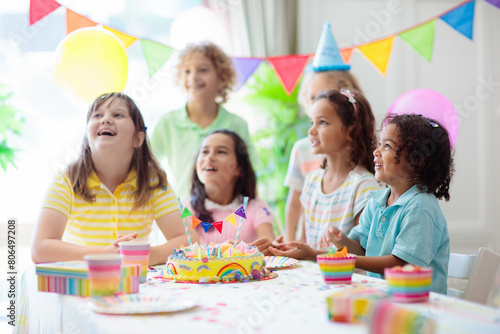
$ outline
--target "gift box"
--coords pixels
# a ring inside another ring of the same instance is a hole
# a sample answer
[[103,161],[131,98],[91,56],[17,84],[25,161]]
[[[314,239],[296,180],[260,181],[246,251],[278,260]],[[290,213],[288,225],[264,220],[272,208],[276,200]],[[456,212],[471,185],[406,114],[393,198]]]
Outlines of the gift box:
[[[80,260],[75,261],[70,261],[50,263],[36,265],[36,273],[38,281],[38,291],[47,292],[53,292],[62,294],[86,297],[90,295],[88,275],[88,269],[86,261]],[[128,265],[122,265],[121,273],[120,290],[124,293],[139,293],[139,285],[140,265]]]
[[382,300],[386,299],[386,295],[384,292],[374,289],[369,289],[359,285],[358,287],[346,289],[332,294],[327,297],[328,315],[330,320],[335,322],[354,323],[369,323],[370,316],[376,304]]

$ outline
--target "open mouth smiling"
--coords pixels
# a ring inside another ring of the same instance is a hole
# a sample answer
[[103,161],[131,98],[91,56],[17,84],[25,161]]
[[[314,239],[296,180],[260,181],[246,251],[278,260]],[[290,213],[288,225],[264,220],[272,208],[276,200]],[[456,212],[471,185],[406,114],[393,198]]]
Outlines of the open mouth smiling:
[[98,136],[114,136],[117,134],[113,131],[108,129],[104,129],[98,132]]

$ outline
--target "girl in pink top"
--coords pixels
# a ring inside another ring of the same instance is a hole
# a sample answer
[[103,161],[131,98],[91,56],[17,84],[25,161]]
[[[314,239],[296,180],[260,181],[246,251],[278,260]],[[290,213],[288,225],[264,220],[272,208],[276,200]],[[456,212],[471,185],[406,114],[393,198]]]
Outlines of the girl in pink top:
[[[245,213],[247,217],[243,222],[239,240],[258,247],[260,251],[267,255],[269,247],[275,238],[272,225],[273,217],[269,206],[265,201],[256,197],[256,177],[250,161],[246,144],[235,132],[224,129],[212,131],[203,141],[195,165],[192,181],[190,208],[195,216],[204,222],[213,222],[222,221],[242,206],[244,195],[249,198]],[[236,238],[237,227],[224,220],[221,234],[212,226],[206,233],[201,225],[194,227],[202,244],[219,243]],[[236,215],[236,225],[240,218]]]

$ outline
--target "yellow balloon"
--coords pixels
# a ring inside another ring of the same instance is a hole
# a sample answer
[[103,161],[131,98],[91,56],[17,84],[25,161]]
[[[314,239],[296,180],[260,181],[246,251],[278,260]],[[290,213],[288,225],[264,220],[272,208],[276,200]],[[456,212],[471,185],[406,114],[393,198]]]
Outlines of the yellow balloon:
[[108,31],[91,28],[82,28],[72,32],[60,43],[56,51],[56,80],[64,90],[79,101],[88,104],[101,94],[123,90],[126,84],[128,73],[128,60],[125,50],[121,41]]

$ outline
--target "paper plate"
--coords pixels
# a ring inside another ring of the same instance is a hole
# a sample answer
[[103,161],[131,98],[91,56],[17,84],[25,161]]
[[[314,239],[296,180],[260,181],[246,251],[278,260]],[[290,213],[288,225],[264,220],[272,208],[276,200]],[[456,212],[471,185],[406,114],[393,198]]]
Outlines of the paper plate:
[[292,266],[298,263],[300,261],[299,260],[287,257],[277,256],[265,256],[264,258],[266,262],[266,268],[271,269],[283,268]]
[[92,297],[90,303],[91,307],[95,312],[107,314],[137,314],[160,313],[166,313],[182,311],[196,307],[197,305],[193,300],[165,295],[133,294],[102,297]]

